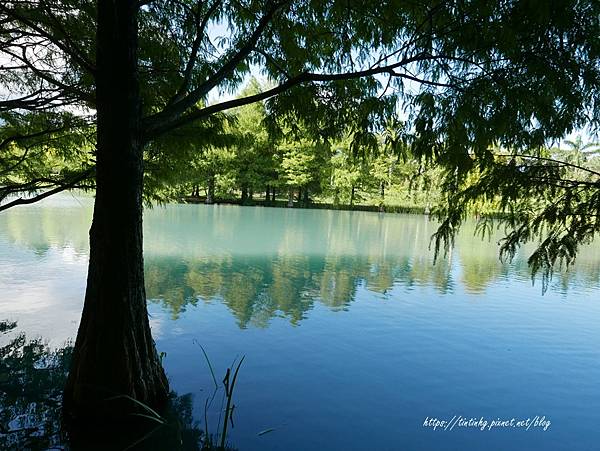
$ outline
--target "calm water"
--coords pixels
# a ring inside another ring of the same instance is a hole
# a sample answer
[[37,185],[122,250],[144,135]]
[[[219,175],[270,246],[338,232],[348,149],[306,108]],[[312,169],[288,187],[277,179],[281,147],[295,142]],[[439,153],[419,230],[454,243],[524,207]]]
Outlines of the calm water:
[[[207,350],[218,378],[237,356],[246,355],[236,389],[235,426],[229,440],[241,450],[598,450],[600,394],[600,247],[585,247],[574,269],[556,275],[544,296],[539,282],[532,286],[524,255],[507,266],[498,262],[496,241],[484,242],[472,237],[472,226],[466,226],[449,257],[433,266],[428,244],[436,225],[424,217],[368,213],[277,209],[228,206],[175,205],[147,211],[145,218],[145,262],[151,322],[158,349],[166,354],[164,362],[173,387],[179,394],[192,393],[195,417],[203,423],[204,403],[212,388],[212,380],[198,342]],[[36,206],[23,207],[0,214],[0,319],[14,320],[27,336],[48,339],[51,347],[59,347],[75,336],[84,294],[92,200],[63,195]],[[544,416],[552,422],[549,428],[479,430],[456,427],[450,431],[422,427],[426,416],[449,420],[455,415],[492,420]],[[219,419],[215,408],[209,412],[209,429]]]

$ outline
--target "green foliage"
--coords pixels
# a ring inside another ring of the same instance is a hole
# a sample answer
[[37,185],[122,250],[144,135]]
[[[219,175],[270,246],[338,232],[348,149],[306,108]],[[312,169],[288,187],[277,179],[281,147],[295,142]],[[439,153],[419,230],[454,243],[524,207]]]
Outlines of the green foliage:
[[[89,137],[94,133],[93,128],[86,120],[68,113],[54,114],[46,113],[33,115],[22,112],[0,112],[0,201],[14,193],[51,188],[58,181],[66,183],[93,167],[93,141]],[[86,186],[86,177],[79,179],[73,188]]]
[[448,200],[439,213],[443,221],[435,237],[436,252],[444,245],[447,249],[468,213],[475,209],[481,213],[480,205],[492,205],[497,214],[481,216],[479,230],[484,235],[496,227],[504,229],[506,235],[501,241],[501,258],[513,259],[521,245],[533,241],[537,247],[528,260],[534,277],[538,270],[542,272],[544,290],[556,266],[570,266],[575,259],[580,245],[591,241],[600,230],[600,172],[593,169],[594,157],[587,163],[582,159],[580,146],[568,150],[540,148],[524,153],[514,149],[496,149],[493,162],[473,173],[460,184],[457,190],[448,193]]
[[329,190],[334,198],[334,204],[345,203],[353,206],[356,199],[356,189],[363,185],[368,176],[368,165],[365,159],[359,159],[354,156],[351,149],[351,140],[346,139],[333,144],[333,154],[330,161],[331,167],[331,177]]
[[[235,148],[235,164],[233,168],[236,185],[244,190],[261,191],[269,179],[272,179],[275,173],[275,149],[263,124],[265,117],[265,106],[260,102],[241,107],[235,111],[237,121],[233,131],[237,137],[237,142]],[[239,95],[243,97],[257,94],[262,90],[256,78],[252,78]]]
[[[557,256],[569,263],[580,241],[590,239],[598,231],[595,218],[597,181],[589,166],[580,173],[560,174],[561,169],[581,167],[588,156],[580,145],[576,159],[556,164],[537,158],[537,149],[587,125],[596,128],[600,121],[600,4],[594,0],[546,0],[417,2],[368,0],[359,2],[340,0],[285,2],[251,0],[247,2],[179,0],[130,3],[138,21],[138,33],[130,42],[137,42],[141,140],[146,146],[146,200],[160,202],[197,191],[202,182],[229,195],[240,189],[244,201],[259,189],[301,190],[340,198],[360,189],[386,205],[388,196],[407,197],[393,188],[402,184],[427,186],[443,175],[444,206],[439,210],[446,224],[437,237],[448,238],[475,202],[497,201],[502,212],[517,218],[507,250],[539,233],[549,233],[552,239],[532,261],[534,269],[551,265]],[[12,94],[0,100],[0,167],[0,197],[47,189],[50,193],[93,181],[96,64],[94,52],[98,16],[95,3],[73,0],[54,2],[36,0],[0,4],[0,58],[0,91]],[[234,99],[215,98],[214,93],[236,93],[255,67],[268,81],[269,87],[259,90],[255,82]],[[508,160],[495,157],[494,145],[516,154],[518,171]],[[350,157],[330,150],[349,137]],[[405,119],[400,130],[391,118],[399,114]]]
[[319,192],[321,187],[321,179],[326,175],[329,153],[329,146],[325,143],[313,142],[307,139],[301,139],[292,141],[285,140],[277,147],[280,153],[281,163],[280,175],[281,185],[291,191],[298,188],[308,189],[314,192]]
[[144,157],[145,172],[144,183],[144,195],[148,204],[173,201],[191,193],[195,185],[206,183],[212,174],[229,167],[230,162],[234,157],[230,147],[238,140],[238,136],[230,129],[235,122],[235,117],[228,115],[214,115],[207,121],[189,126],[160,138],[149,144]]

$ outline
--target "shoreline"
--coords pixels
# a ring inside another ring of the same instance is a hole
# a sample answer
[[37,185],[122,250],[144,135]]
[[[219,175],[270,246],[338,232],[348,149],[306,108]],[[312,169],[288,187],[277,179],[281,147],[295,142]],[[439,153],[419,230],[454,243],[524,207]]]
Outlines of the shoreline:
[[[293,206],[288,206],[288,200],[283,200],[267,201],[263,199],[256,199],[242,203],[241,200],[233,199],[215,199],[215,201],[208,205],[217,205],[221,204],[254,207],[286,208],[299,209],[333,210],[344,211],[361,211],[385,213],[401,214],[430,215],[431,213],[427,207],[418,207],[387,205],[382,208],[375,205],[354,205],[313,202],[306,204],[302,202],[294,201]],[[186,196],[180,199],[180,203],[191,204],[205,204],[205,197]]]

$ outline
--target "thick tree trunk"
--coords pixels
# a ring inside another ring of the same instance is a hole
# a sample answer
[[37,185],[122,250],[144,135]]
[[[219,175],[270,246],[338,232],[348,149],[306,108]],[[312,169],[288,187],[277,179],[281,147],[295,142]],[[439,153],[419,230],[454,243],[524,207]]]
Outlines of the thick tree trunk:
[[265,189],[265,201],[268,203],[270,200],[270,187],[267,185]]
[[99,419],[121,418],[139,409],[128,397],[155,408],[164,405],[168,394],[168,384],[151,336],[146,303],[142,247],[142,187],[143,173],[142,144],[140,138],[140,106],[137,77],[137,0],[98,0],[97,51],[97,133],[96,196],[90,238],[90,258],[84,307],[75,344],[72,364],[63,397],[63,411],[67,420]]
[[310,201],[309,196],[309,190],[310,189],[306,188],[305,189],[303,192],[303,203],[306,208],[308,206]]
[[276,200],[276,191],[274,186],[272,189],[271,197],[273,204]]

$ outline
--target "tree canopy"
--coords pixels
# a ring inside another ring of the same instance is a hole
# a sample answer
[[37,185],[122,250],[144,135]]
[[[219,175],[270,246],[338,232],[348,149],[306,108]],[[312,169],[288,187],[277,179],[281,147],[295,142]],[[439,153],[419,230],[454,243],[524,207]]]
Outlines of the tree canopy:
[[[328,135],[339,133],[341,123],[363,133],[371,130],[401,110],[417,151],[466,172],[476,162],[490,161],[493,142],[509,148],[533,148],[598,119],[598,4],[592,1],[457,1],[436,3],[415,1],[357,2],[335,1],[156,1],[138,2],[139,76],[145,142],[188,132],[198,144],[218,133],[217,116],[234,107],[267,99],[269,112],[280,117],[293,117],[293,122],[305,121],[311,130]],[[95,58],[96,9],[93,3],[76,0],[30,0],[6,2],[0,7],[2,68],[0,72],[3,151],[10,157],[1,160],[13,174],[30,160],[39,159],[40,151],[28,153],[21,163],[10,156],[8,144],[49,148],[46,141],[74,135],[89,139],[93,149]],[[269,89],[240,96],[235,99],[208,103],[209,93],[235,90],[252,68],[261,71],[274,85]],[[35,184],[34,188],[68,182],[68,176]],[[32,186],[1,180],[13,190],[30,190]]]
[[[563,137],[567,132],[598,120],[598,6],[596,2],[556,1],[351,2],[333,1],[187,1],[140,1],[138,17],[139,58],[138,67],[143,113],[143,135],[145,142],[170,140],[188,134],[200,149],[219,134],[224,110],[269,98],[268,109],[273,116],[290,118],[293,125],[305,120],[308,129],[322,135],[339,135],[342,124],[360,134],[374,130],[399,111],[406,119],[415,150],[465,174],[474,165],[491,161],[493,143],[523,151]],[[94,4],[76,0],[57,1],[31,0],[7,2],[0,7],[2,22],[2,68],[0,72],[2,127],[2,195],[71,185],[92,177],[93,163],[95,96],[94,92],[96,13]],[[208,104],[209,93],[236,90],[252,68],[263,73],[273,84],[272,88]],[[78,170],[60,174],[47,174],[53,163],[49,155],[58,153],[75,162]],[[169,153],[181,146],[168,141]]]

